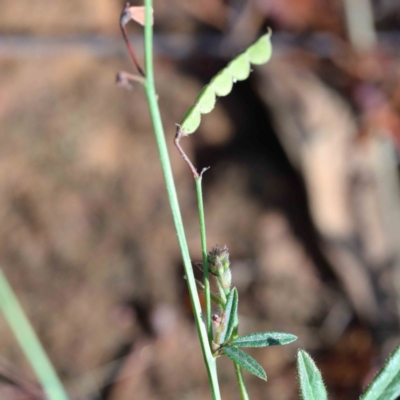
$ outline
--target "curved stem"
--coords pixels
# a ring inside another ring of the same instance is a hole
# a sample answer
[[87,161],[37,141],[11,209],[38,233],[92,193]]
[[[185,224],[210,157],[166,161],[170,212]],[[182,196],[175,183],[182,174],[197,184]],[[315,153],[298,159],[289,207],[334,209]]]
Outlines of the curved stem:
[[31,366],[49,400],[68,400],[68,397],[63,386],[54,369],[47,355],[35,333],[20,304],[1,269],[0,270],[0,307],[3,313]]
[[127,4],[121,16],[120,24],[120,28],[127,48],[131,57],[132,60],[135,66],[142,77],[145,77],[145,74],[140,65],[137,59],[133,49],[129,41],[129,38],[125,29],[125,24],[122,19],[123,19],[122,16],[129,6],[128,4]]
[[211,351],[206,329],[203,321],[200,303],[185,234],[176,191],[170,162],[164,132],[155,89],[153,67],[153,47],[152,10],[152,0],[145,0],[145,65],[146,77],[145,88],[158,149],[173,217],[174,222],[182,255],[186,277],[197,329],[208,374],[213,400],[221,400],[219,389],[216,366],[216,360]]
[[197,180],[200,176],[187,155],[186,154],[182,148],[180,144],[180,139],[184,136],[179,125],[178,124],[176,134],[174,140],[174,144],[176,147],[178,151],[186,163],[187,163],[191,170],[193,174],[195,180]]

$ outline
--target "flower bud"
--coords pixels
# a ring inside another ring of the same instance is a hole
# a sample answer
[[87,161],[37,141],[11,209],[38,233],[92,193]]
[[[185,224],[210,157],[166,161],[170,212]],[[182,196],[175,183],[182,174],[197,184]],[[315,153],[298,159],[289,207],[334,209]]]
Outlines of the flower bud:
[[217,246],[214,246],[209,254],[207,259],[209,264],[210,272],[214,275],[218,277],[222,277],[227,270],[229,270],[230,263],[229,262],[229,254],[228,249],[225,245],[222,249]]
[[215,330],[218,330],[221,324],[221,319],[219,315],[216,314],[212,316],[212,320],[213,326]]

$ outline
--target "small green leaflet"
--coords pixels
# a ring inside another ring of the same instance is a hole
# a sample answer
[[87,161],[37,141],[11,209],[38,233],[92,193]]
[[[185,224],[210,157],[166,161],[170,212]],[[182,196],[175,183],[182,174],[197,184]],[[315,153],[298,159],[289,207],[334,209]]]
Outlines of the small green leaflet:
[[272,47],[270,41],[271,32],[267,32],[269,33],[260,38],[251,46],[246,50],[246,53],[249,58],[250,63],[257,65],[261,65],[267,62],[271,58],[272,52]]
[[[225,69],[221,71],[211,80],[210,85],[206,85],[206,87],[211,87],[214,92],[215,90],[215,94],[221,97],[228,95],[231,91],[233,86],[233,81],[231,76],[229,73],[225,73]],[[186,122],[183,118],[182,123]]]
[[216,100],[216,96],[227,96],[231,91],[235,82],[247,79],[251,71],[251,64],[260,65],[266,63],[271,58],[272,52],[272,47],[270,39],[272,33],[269,29],[268,33],[262,36],[244,52],[240,54],[231,61],[226,68],[221,71],[211,80],[209,84],[204,87],[196,99],[194,105],[188,111],[183,118],[180,124],[181,130],[186,136],[196,131],[200,124],[201,120],[201,114],[206,114],[212,111],[215,105]]
[[262,347],[278,345],[284,345],[293,342],[298,338],[294,335],[285,333],[275,332],[260,332],[258,333],[254,333],[236,338],[231,344],[238,347]]
[[201,113],[205,114],[211,112],[215,105],[216,101],[216,95],[212,87],[208,85],[203,88],[203,89],[198,96],[196,101],[197,103],[197,107]]
[[321,374],[311,357],[303,350],[299,350],[297,357],[297,361],[298,377],[300,388],[300,393],[302,400],[327,400],[327,394],[326,389],[323,382]]
[[[189,109],[185,115],[183,119],[185,125],[185,129],[189,132],[191,133],[195,131],[196,131],[200,124],[201,120],[201,113],[198,104],[196,104]],[[181,124],[181,128],[182,130],[182,126]]]
[[251,70],[248,54],[246,53],[240,55],[231,61],[228,65],[226,69],[228,70],[233,79],[233,81],[240,81],[245,80],[249,77]]
[[391,355],[385,365],[361,397],[361,400],[395,400],[399,398],[400,394],[400,345]]
[[236,288],[233,288],[228,295],[226,304],[224,310],[225,315],[224,320],[223,330],[219,337],[219,344],[225,343],[229,340],[232,335],[235,326],[237,321],[238,297],[238,293]]
[[264,370],[258,362],[253,358],[238,348],[233,346],[228,346],[223,347],[222,352],[237,364],[251,373],[260,378],[266,381],[267,380],[267,376]]

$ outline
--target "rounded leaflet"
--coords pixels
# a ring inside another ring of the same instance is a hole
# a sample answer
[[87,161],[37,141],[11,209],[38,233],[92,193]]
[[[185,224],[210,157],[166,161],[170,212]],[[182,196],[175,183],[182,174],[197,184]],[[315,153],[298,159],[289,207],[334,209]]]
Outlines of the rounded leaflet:
[[183,133],[187,135],[192,133],[196,131],[200,124],[201,120],[201,116],[199,108],[195,105],[194,104],[187,112],[183,118],[181,124],[181,129]]
[[260,65],[266,63],[271,58],[272,52],[272,47],[270,39],[271,33],[272,32],[268,32],[268,33],[264,35],[246,50],[246,54],[248,55],[249,59],[252,64]]
[[204,114],[211,112],[215,106],[216,100],[216,96],[213,87],[210,85],[206,85],[199,94],[197,98],[196,99],[195,103],[199,109],[200,112]]
[[245,52],[237,57],[228,64],[227,68],[234,79],[241,81],[246,79],[249,77],[251,68],[248,55]]
[[217,95],[221,97],[227,95],[231,92],[233,84],[232,76],[231,75],[227,68],[226,68],[221,71],[211,80],[210,85],[214,90]]

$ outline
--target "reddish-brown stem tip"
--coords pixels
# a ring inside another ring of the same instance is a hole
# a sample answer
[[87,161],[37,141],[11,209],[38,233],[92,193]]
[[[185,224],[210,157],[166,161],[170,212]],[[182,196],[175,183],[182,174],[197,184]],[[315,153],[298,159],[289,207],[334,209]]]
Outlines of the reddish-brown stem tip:
[[[129,41],[129,40],[125,27],[125,12],[126,8],[125,8],[121,15],[120,24],[121,31],[127,48],[129,52],[131,58],[134,64],[141,76],[145,77],[145,74],[138,61],[136,57],[133,49]],[[126,7],[130,6],[128,2]]]
[[117,85],[118,85],[125,88],[129,90],[132,90],[133,86],[132,86],[131,82],[135,82],[139,83],[143,85],[145,83],[145,79],[141,76],[132,74],[129,73],[124,71],[121,71],[117,73],[116,77],[116,81]]
[[205,169],[204,167],[200,173],[200,177],[202,177],[205,172],[211,168],[212,167],[205,167]]
[[181,129],[180,125],[177,124],[177,128],[174,140],[174,144],[180,154],[186,163],[187,163],[191,170],[195,179],[199,179],[200,176],[196,169],[180,145],[180,139],[185,136],[186,136],[182,130]]

